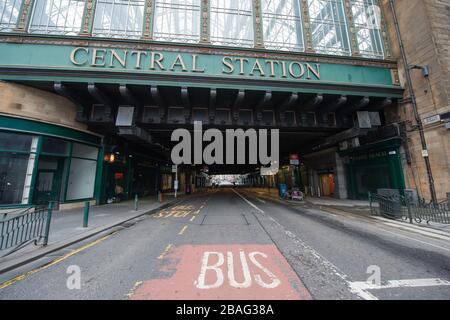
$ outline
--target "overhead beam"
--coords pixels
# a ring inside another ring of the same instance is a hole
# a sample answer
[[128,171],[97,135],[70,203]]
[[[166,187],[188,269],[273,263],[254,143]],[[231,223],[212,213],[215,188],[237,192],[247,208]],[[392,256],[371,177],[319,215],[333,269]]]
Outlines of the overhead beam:
[[301,108],[302,111],[313,111],[313,110],[321,105],[324,99],[324,98],[323,94],[319,94],[321,93],[317,94],[311,99],[306,102]]
[[181,97],[182,103],[184,110],[185,123],[190,123],[192,113],[192,109],[189,96],[189,91],[187,87],[182,87],[181,90]]
[[369,97],[364,97],[349,105],[349,107],[344,109],[343,112],[345,114],[349,114],[358,111],[360,111],[367,107],[371,101]]
[[392,105],[393,103],[393,102],[392,98],[385,98],[381,103],[370,106],[370,111],[380,111]]
[[345,95],[341,95],[335,99],[329,104],[321,108],[320,112],[323,113],[334,112],[338,110],[340,108],[347,103],[348,99],[349,98]]
[[108,107],[112,107],[114,104],[110,98],[94,83],[89,83],[88,86],[88,91],[91,96],[98,102]]
[[283,122],[284,122],[285,118],[285,114],[288,109],[289,109],[298,101],[299,95],[298,93],[291,93],[281,104],[278,109],[280,121]]
[[255,115],[256,113],[256,121],[258,122],[262,121],[264,107],[268,105],[272,98],[272,91],[268,90],[267,90],[264,95],[259,101],[256,106]]
[[83,99],[67,86],[60,82],[54,82],[54,89],[56,93],[68,99],[75,104],[77,108],[76,113],[76,121],[84,123],[88,122],[89,116],[89,112],[91,108],[91,105]]
[[209,102],[209,118],[211,123],[214,123],[216,114],[216,110],[217,94],[217,90],[216,88],[212,88],[210,89]]
[[242,89],[240,89],[237,94],[236,97],[235,101],[233,105],[232,111],[233,121],[236,122],[238,121],[239,117],[239,111],[245,99],[245,91]]
[[151,86],[150,88],[150,92],[153,99],[156,103],[159,108],[159,112],[161,121],[162,121],[166,118],[167,114],[167,104],[161,95],[159,90],[157,86]]

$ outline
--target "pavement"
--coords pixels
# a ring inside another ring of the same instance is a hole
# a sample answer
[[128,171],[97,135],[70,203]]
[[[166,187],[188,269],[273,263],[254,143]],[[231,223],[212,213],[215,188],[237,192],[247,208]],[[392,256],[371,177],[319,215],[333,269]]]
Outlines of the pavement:
[[257,299],[292,300],[316,300],[437,299],[450,299],[450,236],[419,232],[387,224],[383,221],[353,214],[335,213],[314,208],[293,206],[262,195],[253,190],[222,188],[205,193],[186,197],[182,202],[139,218],[119,229],[56,251],[37,260],[0,275],[0,299],[96,299],[139,300],[144,299],[169,300],[186,299],[190,300]]
[[164,208],[174,203],[176,199],[171,195],[165,195],[162,202],[157,201],[154,196],[138,200],[138,210],[136,210],[134,200],[99,206],[94,206],[90,207],[88,225],[87,229],[82,227],[84,210],[83,208],[65,210],[57,211],[53,211],[48,243],[48,246],[35,245],[32,243],[9,255],[0,258],[0,274],[30,262],[48,254],[89,238],[95,236],[129,221],[138,218],[143,215],[148,214],[156,210]]

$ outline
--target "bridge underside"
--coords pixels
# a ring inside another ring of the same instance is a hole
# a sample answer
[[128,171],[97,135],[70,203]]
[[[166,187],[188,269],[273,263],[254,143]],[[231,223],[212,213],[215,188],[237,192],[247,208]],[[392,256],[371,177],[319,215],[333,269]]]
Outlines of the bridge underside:
[[[69,99],[77,105],[77,121],[87,124],[88,129],[104,136],[109,142],[124,144],[131,150],[148,156],[158,161],[170,163],[170,151],[174,144],[170,138],[174,129],[179,128],[193,129],[194,121],[202,121],[204,130],[214,128],[224,131],[228,129],[280,129],[280,162],[286,162],[290,153],[309,154],[337,144],[341,141],[363,135],[385,124],[382,110],[397,103],[396,99],[378,94],[374,97],[365,95],[322,94],[319,90],[315,93],[264,91],[236,89],[206,88],[167,86],[89,83],[75,83],[21,81],[20,83],[56,93]],[[253,171],[258,167],[254,165],[237,166],[219,165],[210,167],[210,173],[243,173]],[[366,111],[375,116],[375,126],[371,129],[360,128],[356,111]]]

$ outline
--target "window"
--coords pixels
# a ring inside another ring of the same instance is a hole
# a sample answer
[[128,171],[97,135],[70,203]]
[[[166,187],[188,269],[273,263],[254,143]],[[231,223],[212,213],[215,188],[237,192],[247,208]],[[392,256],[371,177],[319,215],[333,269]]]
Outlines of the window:
[[164,41],[174,41],[192,43],[198,42],[200,39],[200,0],[157,0],[156,3],[154,21],[154,39]]
[[101,37],[126,38],[140,38],[142,34],[144,9],[145,4],[145,0],[97,0],[93,29],[93,35]]
[[75,35],[79,33],[81,27],[83,14],[85,5],[85,0],[36,0],[33,12],[32,20],[29,29],[29,33],[50,34],[54,34]]
[[47,137],[43,137],[42,148],[41,152],[47,154],[52,154],[56,155],[67,156],[69,152],[69,142],[60,139]]
[[35,164],[36,154],[38,142],[38,137],[20,134],[4,132],[0,132],[0,204],[4,205],[23,204],[28,204],[32,177]]
[[370,58],[377,58],[384,59],[383,43],[381,35],[381,9],[377,0],[351,0],[353,18],[357,40],[359,50],[362,56]]
[[96,173],[97,168],[98,148],[81,144],[73,143],[72,156],[68,180],[67,195],[67,200],[69,201],[73,200],[88,199],[94,197],[94,192]]
[[351,55],[351,52],[343,4],[343,0],[308,0],[308,9],[310,17],[311,34],[314,48],[316,52],[325,54],[338,55]]
[[252,6],[252,0],[242,0],[238,1],[234,0],[211,0],[210,5],[210,19],[211,31],[210,39],[213,44],[230,46],[247,47],[253,47],[254,43],[253,17]]
[[0,31],[8,32],[13,30],[16,26],[22,2],[22,0],[0,0]]
[[303,31],[302,26],[300,0],[262,0],[262,10],[264,43],[266,48],[275,50],[298,51],[304,51]]

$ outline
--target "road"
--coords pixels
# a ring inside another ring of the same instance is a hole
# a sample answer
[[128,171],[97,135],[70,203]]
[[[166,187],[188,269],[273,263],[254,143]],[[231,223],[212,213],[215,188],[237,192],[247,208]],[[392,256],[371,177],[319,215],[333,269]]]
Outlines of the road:
[[294,208],[266,198],[249,190],[228,188],[210,191],[204,194],[187,197],[176,206],[139,219],[100,237],[77,245],[0,276],[0,299],[244,299],[306,300],[318,299],[450,299],[450,238],[422,234],[379,221],[350,214],[338,214],[307,208]]

